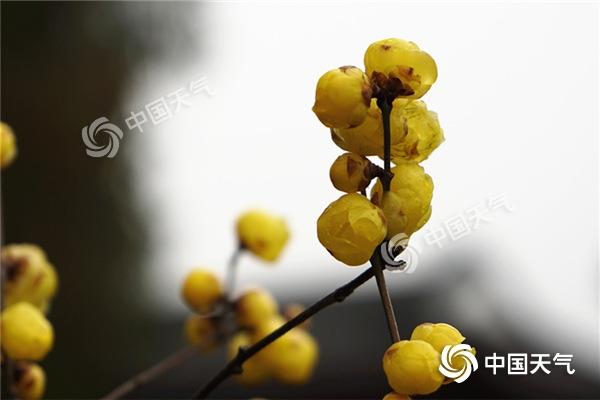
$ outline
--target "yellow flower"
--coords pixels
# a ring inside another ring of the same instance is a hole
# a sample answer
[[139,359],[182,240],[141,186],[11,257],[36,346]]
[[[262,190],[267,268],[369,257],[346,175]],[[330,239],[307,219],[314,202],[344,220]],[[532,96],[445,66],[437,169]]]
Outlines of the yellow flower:
[[16,380],[15,385],[18,396],[19,399],[26,400],[34,400],[41,399],[44,393],[46,384],[46,376],[44,371],[37,363],[19,362],[14,365],[14,377]]
[[31,244],[11,244],[3,247],[1,254],[2,265],[7,269],[6,292],[6,305],[10,305],[22,301],[28,302],[40,309],[42,312],[47,313],[50,302],[57,292],[58,282],[58,278],[54,268],[47,259],[44,251],[38,246]]
[[456,328],[448,324],[442,323],[423,323],[414,329],[410,339],[413,340],[422,340],[431,344],[435,350],[441,353],[444,347],[448,345],[456,345],[462,343],[465,339]]
[[215,328],[213,320],[197,314],[191,314],[186,320],[184,326],[184,337],[187,342],[197,348],[202,353],[206,354],[216,349],[217,345]]
[[407,161],[413,161],[420,162],[426,159],[444,140],[443,130],[441,128],[436,113],[428,110],[426,105],[423,101],[417,100],[412,101],[398,98],[393,103],[393,109],[398,109],[400,114],[407,125],[407,131],[406,135],[402,140],[392,144],[391,151],[392,161],[397,164]]
[[[260,352],[263,362],[268,365],[274,378],[280,382],[289,385],[301,385],[306,383],[311,377],[318,360],[318,345],[315,339],[306,330],[296,327],[286,333],[268,345]],[[276,315],[265,321],[254,330],[254,335],[255,341],[258,341],[283,325],[287,321],[279,315]]]
[[330,179],[335,188],[346,193],[352,193],[361,191],[367,188],[371,181],[371,173],[372,163],[365,157],[356,153],[344,153],[335,160],[330,169]]
[[259,288],[254,288],[244,292],[241,296],[235,303],[235,316],[236,320],[240,326],[250,328],[258,326],[264,321],[270,318],[278,313],[278,304],[274,297],[266,290]]
[[364,61],[367,74],[374,84],[398,97],[417,99],[423,96],[437,79],[437,65],[431,56],[422,50],[414,43],[395,38],[391,38],[373,43],[368,48],[364,57]]
[[[242,385],[247,386],[256,386],[263,383],[271,377],[271,370],[269,365],[264,361],[262,352],[260,352],[255,355],[244,362],[242,366],[242,373],[235,375],[235,379]],[[228,360],[233,359],[238,353],[240,347],[249,347],[255,343],[250,333],[246,331],[241,331],[234,334],[231,338],[228,345]]]
[[[271,377],[282,383],[290,385],[300,385],[306,383],[311,377],[318,358],[318,346],[315,340],[306,330],[296,327],[275,340],[242,364],[243,373],[236,377],[239,383],[249,386],[254,386],[262,383]],[[287,321],[277,311],[276,303],[271,300],[265,301],[266,297],[261,295],[267,292],[248,292],[256,294],[246,298],[246,307],[255,306],[252,313],[246,315],[247,318],[252,314],[254,318],[246,324],[250,329],[240,331],[232,336],[229,344],[228,357],[231,361],[237,354],[239,347],[249,347],[281,327]],[[265,315],[258,315],[264,310]]]
[[[411,340],[421,340],[430,343],[435,350],[440,353],[441,353],[445,346],[454,346],[462,343],[465,339],[459,331],[451,325],[444,323],[423,323],[415,328],[411,336]],[[464,357],[454,357],[452,360],[452,367],[457,370],[462,370],[467,362]],[[453,382],[455,379],[445,378],[443,383],[446,384]],[[474,356],[476,353],[475,348],[471,348],[471,352]]]
[[317,220],[317,234],[320,242],[335,258],[344,263],[351,266],[361,265],[368,261],[377,247],[385,238],[387,231],[387,223],[383,211],[372,203],[365,197],[356,193],[344,195],[329,205]]
[[344,66],[329,71],[320,78],[317,84],[314,107],[312,109],[320,121],[326,126],[330,128],[350,128],[360,125],[365,119],[370,103],[372,92],[369,80],[363,71],[356,67],[352,66]]
[[384,396],[382,400],[412,400],[410,399],[412,398],[407,395],[401,394],[394,392],[390,392]]
[[289,237],[289,233],[287,225],[284,219],[260,210],[252,210],[243,214],[237,221],[237,233],[241,244],[247,249],[257,256],[267,261],[275,261],[279,256]]
[[182,286],[182,297],[192,309],[200,312],[204,312],[215,304],[221,299],[223,292],[220,282],[216,276],[209,270],[204,268],[196,268],[188,274]]
[[425,225],[431,215],[431,202],[433,195],[433,182],[430,176],[426,174],[421,166],[414,162],[404,162],[391,169],[394,176],[390,184],[390,191],[384,194],[381,182],[377,180],[371,191],[371,201],[382,209],[388,222],[387,238],[389,239],[402,232],[408,237]]
[[1,315],[1,329],[2,339],[1,344],[2,348],[7,355],[14,360],[37,361],[43,359],[53,346],[54,335],[52,326],[39,309],[27,302],[18,302],[6,308]]
[[[342,149],[351,152],[357,153],[364,156],[372,156],[376,155],[383,158],[383,144],[384,146],[382,113],[377,104],[377,99],[372,99],[365,119],[363,123],[353,128],[337,129],[332,129],[332,141]],[[396,146],[402,141],[406,134],[407,125],[399,107],[392,108],[390,119],[391,129],[391,145]]]
[[[290,331],[265,348],[264,350],[267,357],[271,354],[272,367],[274,378],[283,384],[292,385],[302,385],[307,383],[311,378],[318,359],[319,349],[316,340],[307,331],[297,328],[295,328]],[[270,350],[269,346],[275,346]]]
[[15,158],[18,152],[16,143],[16,139],[13,131],[10,126],[0,121],[0,168],[3,169],[11,164]]
[[425,394],[429,394],[437,390],[442,384],[444,377],[439,371],[440,361],[440,354],[429,343],[419,340],[404,340],[393,344],[388,349],[383,358],[383,368],[390,386],[399,394],[412,395]]

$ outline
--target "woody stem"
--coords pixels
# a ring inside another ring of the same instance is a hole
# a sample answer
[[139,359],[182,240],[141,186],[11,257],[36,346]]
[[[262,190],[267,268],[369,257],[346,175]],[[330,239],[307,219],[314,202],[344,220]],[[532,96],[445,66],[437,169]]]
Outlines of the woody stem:
[[153,380],[160,375],[174,368],[190,358],[198,352],[194,346],[187,346],[171,354],[161,361],[142,372],[129,379],[125,382],[103,397],[102,400],[120,399],[127,395],[135,389],[144,384]]
[[[371,259],[377,284],[385,314],[392,342],[395,343],[401,340],[393,307],[383,272],[384,266],[382,261],[380,252],[376,250]],[[381,178],[384,193],[390,190],[391,177],[393,177],[391,170],[391,138],[390,119],[392,107],[392,101],[385,96],[382,96],[377,98],[377,105],[381,110],[382,114],[384,138],[384,168],[385,172]],[[384,240],[384,245],[388,242]]]
[[229,302],[234,291],[237,272],[237,266],[239,257],[242,253],[244,249],[244,245],[240,243],[232,255],[229,261],[228,266],[226,278],[225,291],[224,301]]
[[381,178],[384,192],[390,190],[391,175],[391,135],[390,120],[392,105],[390,101],[385,97],[381,97],[377,99],[377,104],[382,113],[384,140],[384,169],[386,173]]

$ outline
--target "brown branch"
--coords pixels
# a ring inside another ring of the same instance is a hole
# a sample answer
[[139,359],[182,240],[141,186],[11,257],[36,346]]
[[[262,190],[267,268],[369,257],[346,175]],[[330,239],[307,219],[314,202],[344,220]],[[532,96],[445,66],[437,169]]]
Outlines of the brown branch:
[[182,348],[146,370],[134,376],[113,390],[102,398],[101,400],[118,399],[126,395],[141,385],[146,383],[152,380],[158,376],[170,370],[190,358],[197,353],[197,349],[191,345]]
[[[134,376],[116,388],[100,400],[102,400],[122,398],[136,388],[150,381],[185,361],[198,352],[195,347],[189,345],[168,356],[164,359],[146,370]],[[226,330],[223,324],[224,321],[223,316],[230,310],[231,304],[231,297],[235,284],[235,277],[239,258],[245,247],[240,244],[235,250],[230,259],[227,268],[224,293],[216,309],[207,314],[200,315],[204,318],[212,318],[218,320],[215,324],[216,331],[214,335],[209,335],[203,339],[207,341],[214,340],[222,340],[227,334]]]
[[[391,124],[390,124],[392,104],[395,95],[390,95],[384,90],[377,99],[377,106],[381,109],[384,135],[384,166],[385,174],[380,177],[384,193],[390,190],[391,178],[393,175],[391,171]],[[386,317],[391,338],[393,343],[400,341],[399,332],[395,315],[385,280],[383,269],[383,264],[380,253],[376,250],[371,259],[375,273],[378,288]]]
[[384,192],[390,190],[391,172],[391,132],[390,121],[393,99],[389,99],[386,97],[379,97],[377,100],[377,106],[381,109],[384,135],[384,169],[386,173],[380,178],[381,180]]
[[354,290],[373,277],[374,271],[372,267],[366,270],[356,278],[335,290],[315,303],[271,333],[253,345],[247,348],[240,348],[237,355],[192,396],[193,399],[204,399],[227,378],[234,374],[238,374],[242,372],[242,364],[265,347],[318,312],[331,305],[343,301],[354,292]]
[[395,343],[400,341],[399,331],[388,289],[385,280],[383,269],[383,265],[380,254],[376,251],[371,259],[377,284],[385,314],[392,342]]
[[237,273],[237,267],[239,258],[242,253],[245,249],[245,247],[241,242],[236,248],[233,253],[229,261],[227,268],[225,283],[223,301],[226,305],[232,301],[231,296],[233,295]]

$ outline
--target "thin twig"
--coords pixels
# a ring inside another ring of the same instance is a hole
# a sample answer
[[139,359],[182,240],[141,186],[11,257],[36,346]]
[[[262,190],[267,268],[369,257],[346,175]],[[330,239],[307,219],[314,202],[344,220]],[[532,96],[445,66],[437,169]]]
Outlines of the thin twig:
[[116,388],[101,399],[101,400],[114,399],[119,399],[126,395],[141,385],[150,381],[162,374],[170,370],[190,358],[197,353],[197,349],[190,345],[182,348],[146,370],[134,376]]
[[[393,343],[400,341],[399,332],[395,315],[385,280],[383,269],[383,265],[380,252],[375,251],[371,259],[375,273],[378,288],[386,317],[391,338]],[[382,183],[383,191],[389,191],[391,182],[391,151],[391,126],[390,122],[392,106],[392,99],[382,93],[382,96],[377,99],[377,104],[382,111],[382,115],[384,139],[384,169],[386,173],[380,178]]]
[[239,257],[245,249],[245,246],[240,242],[234,251],[228,263],[226,271],[224,291],[220,301],[216,306],[211,314],[214,314],[209,318],[213,318],[213,325],[215,329],[216,337],[222,340],[229,336],[231,329],[226,318],[227,314],[234,309],[233,294],[235,288]]
[[[194,346],[186,346],[144,371],[134,376],[116,388],[100,400],[102,400],[122,398],[136,388],[152,380],[185,361],[198,352]],[[232,255],[228,264],[225,280],[225,291],[220,304],[215,310],[208,314],[203,314],[202,317],[207,318],[212,318],[220,321],[216,323],[217,329],[220,333],[219,337],[224,337],[226,334],[223,317],[229,309],[231,303],[230,298],[235,285],[235,278],[239,257],[244,249],[243,245],[239,245]],[[204,339],[206,340],[212,340],[216,338],[211,336]]]
[[380,254],[376,251],[371,259],[377,284],[385,314],[392,342],[395,343],[400,341],[399,331],[393,308],[383,272],[383,265]]
[[271,333],[253,345],[247,348],[240,348],[236,356],[228,363],[193,395],[192,399],[204,399],[219,385],[230,376],[242,372],[242,364],[251,357],[268,345],[321,310],[333,304],[343,301],[354,292],[354,290],[373,277],[374,272],[372,267],[366,270],[356,278],[335,290],[315,303]]
[[385,96],[377,98],[377,106],[381,109],[384,135],[384,169],[386,173],[381,178],[382,185],[384,191],[390,191],[391,157],[391,136],[390,119],[392,107],[392,103]]
[[237,267],[239,258],[243,251],[245,247],[240,243],[233,253],[229,261],[227,268],[226,276],[225,289],[224,301],[227,302],[231,301],[231,297],[233,293],[235,287],[235,283],[237,274]]

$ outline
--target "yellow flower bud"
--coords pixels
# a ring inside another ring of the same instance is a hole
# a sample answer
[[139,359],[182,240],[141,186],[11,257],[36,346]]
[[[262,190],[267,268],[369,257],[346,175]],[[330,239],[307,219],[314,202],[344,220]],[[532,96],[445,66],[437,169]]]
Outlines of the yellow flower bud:
[[418,100],[413,101],[399,98],[393,102],[393,109],[398,109],[400,114],[406,122],[407,126],[407,134],[402,140],[392,144],[391,151],[392,161],[397,164],[407,161],[413,161],[420,162],[426,159],[444,140],[443,130],[441,128],[436,113],[432,111],[428,111],[426,104],[422,101]]
[[38,364],[25,362],[17,362],[14,367],[14,374],[13,378],[15,382],[15,386],[19,399],[26,400],[34,400],[41,399],[44,393],[46,384],[46,376],[44,371]]
[[[449,324],[441,323],[431,324],[433,323],[423,323],[415,328],[411,336],[411,340],[421,340],[430,343],[435,350],[441,353],[444,348],[449,345],[454,346],[462,343],[465,339],[458,330]],[[452,365],[455,369],[460,370],[465,366],[466,361],[464,357],[455,357],[452,361]],[[455,379],[445,378],[443,384],[451,383]],[[471,352],[474,356],[476,353],[475,348],[471,348]]]
[[[383,124],[381,111],[377,105],[377,99],[372,99],[365,119],[363,123],[357,127],[345,129],[332,129],[332,138],[335,144],[344,150],[366,156],[372,156],[376,155],[383,158],[384,152]],[[392,148],[400,143],[406,135],[407,124],[405,118],[401,113],[400,107],[392,108],[390,119],[391,134],[390,135]]]
[[202,353],[206,354],[216,349],[217,345],[215,328],[213,320],[197,314],[191,314],[186,320],[184,326],[184,337],[187,342],[197,348]]
[[369,80],[365,73],[357,67],[351,66],[344,66],[339,68],[331,70],[324,74],[318,81],[316,90],[315,103],[312,109],[320,121],[326,126],[330,128],[350,128],[360,125],[365,119],[370,103],[372,92]]
[[1,327],[2,339],[1,344],[2,348],[7,355],[14,360],[37,361],[43,359],[53,346],[54,335],[52,326],[39,309],[27,302],[18,302],[6,308],[1,315]]
[[393,344],[388,349],[383,358],[383,368],[389,384],[397,393],[409,395],[429,394],[437,390],[442,384],[444,377],[439,371],[440,361],[440,353],[435,350],[429,343],[419,340],[404,340]]
[[404,162],[391,169],[394,176],[390,184],[390,191],[384,194],[380,179],[376,182],[371,191],[371,201],[382,208],[388,222],[387,240],[400,233],[404,233],[408,237],[424,226],[431,216],[431,202],[433,195],[433,182],[430,176],[426,174],[421,166],[414,162]]
[[277,353],[278,357],[271,358],[274,377],[281,383],[289,385],[302,385],[307,383],[311,378],[318,359],[319,350],[317,342],[307,331],[300,329],[293,329],[287,333],[270,345],[274,345],[274,350],[265,348],[266,355]]
[[220,300],[222,296],[222,288],[218,279],[210,270],[202,268],[196,268],[187,275],[182,287],[182,297],[192,309],[202,312],[206,311]]
[[235,318],[240,326],[250,328],[258,326],[264,321],[270,318],[278,313],[278,304],[274,297],[266,290],[259,288],[256,288],[245,291],[235,304]]
[[45,313],[48,311],[50,300],[55,296],[58,285],[58,278],[54,267],[49,263],[43,250],[38,246],[31,244],[11,244],[3,247],[1,254],[2,265],[6,268],[7,273],[6,288],[6,305],[10,305],[22,301],[28,302],[35,306]]
[[[308,332],[300,328],[296,327],[286,333],[264,348],[260,353],[263,361],[268,364],[274,378],[282,383],[290,385],[301,385],[306,383],[311,377],[318,358],[318,344]],[[254,335],[256,342],[280,327],[286,322],[281,316],[277,315],[260,325],[255,331]]]
[[465,339],[456,328],[448,324],[442,323],[432,324],[434,323],[424,323],[414,328],[410,340],[422,340],[431,344],[435,350],[441,353],[444,347],[448,345],[456,345],[462,343]]
[[373,43],[368,48],[364,57],[366,72],[374,84],[398,97],[417,99],[423,96],[437,79],[437,65],[431,56],[422,50],[414,43],[395,38],[391,38]]
[[267,261],[275,261],[279,256],[289,237],[289,233],[287,225],[284,219],[260,210],[252,210],[243,214],[237,221],[237,233],[241,244],[247,249],[257,256]]
[[409,395],[400,394],[395,392],[391,392],[384,396],[382,400],[411,400],[411,397],[407,396]]
[[4,169],[6,167],[10,165],[16,157],[18,152],[16,142],[16,138],[12,129],[10,126],[0,121],[0,168]]
[[329,205],[317,220],[317,230],[318,240],[335,258],[344,263],[351,266],[361,265],[368,261],[377,247],[385,238],[387,231],[387,223],[383,211],[372,203],[365,197],[356,193],[350,193],[343,196]]
[[[388,191],[382,193],[378,193],[378,196],[381,196],[381,200],[377,200],[380,198],[375,196],[373,202],[380,206],[386,218],[388,226],[386,239],[390,239],[397,234],[401,232],[407,231],[408,217],[404,211],[402,199],[395,193]],[[379,190],[378,186],[377,190]]]
[[346,193],[353,193],[366,189],[370,183],[372,178],[372,170],[374,167],[369,159],[356,153],[344,153],[335,160],[330,169],[330,178],[335,188]]
[[[269,365],[263,360],[263,356],[261,351],[244,362],[242,366],[242,373],[234,376],[237,382],[245,386],[256,386],[265,382],[271,375],[271,371]],[[250,334],[246,331],[241,331],[234,334],[229,341],[228,350],[228,360],[233,359],[238,353],[240,347],[249,347],[254,343]]]

